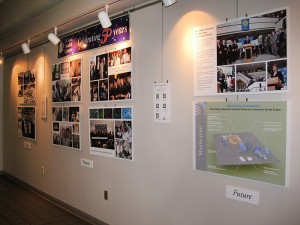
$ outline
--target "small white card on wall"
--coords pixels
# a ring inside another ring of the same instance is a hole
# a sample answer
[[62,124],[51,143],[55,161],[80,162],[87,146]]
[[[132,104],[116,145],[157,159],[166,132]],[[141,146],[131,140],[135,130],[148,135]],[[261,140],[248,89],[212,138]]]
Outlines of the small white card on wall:
[[259,192],[251,190],[239,188],[240,187],[235,187],[227,185],[226,186],[226,197],[235,200],[245,202],[252,204],[259,205]]
[[93,168],[93,160],[92,160],[81,158],[81,166],[89,168]]
[[167,83],[154,83],[154,87],[153,85],[154,91],[154,111],[153,109],[154,115],[154,122],[161,123],[170,123],[170,86],[169,82],[165,82]]

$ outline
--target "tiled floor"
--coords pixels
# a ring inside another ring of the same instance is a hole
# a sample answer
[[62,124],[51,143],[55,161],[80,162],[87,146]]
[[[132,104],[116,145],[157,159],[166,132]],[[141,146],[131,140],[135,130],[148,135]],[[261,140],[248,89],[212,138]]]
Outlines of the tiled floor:
[[0,175],[0,225],[42,225],[46,224],[57,225],[71,225],[89,225],[91,224],[70,213],[51,203],[35,194],[12,182],[6,178]]

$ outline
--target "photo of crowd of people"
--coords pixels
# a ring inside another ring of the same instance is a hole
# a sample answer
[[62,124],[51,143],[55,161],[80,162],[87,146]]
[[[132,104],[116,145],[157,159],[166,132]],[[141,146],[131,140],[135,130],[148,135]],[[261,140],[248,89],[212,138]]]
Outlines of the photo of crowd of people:
[[132,98],[131,89],[131,47],[126,48],[110,52],[103,54],[90,57],[89,65],[90,81],[90,98],[91,102],[104,101],[126,100]]
[[91,154],[113,157],[118,158],[122,158],[132,160],[132,116],[131,118],[132,111],[132,107],[117,107],[113,108],[89,108],[90,128],[90,140]]
[[67,147],[71,148],[80,149],[80,107],[76,106],[71,106],[73,107],[52,107],[52,111],[53,131],[53,144]]
[[32,71],[26,71],[18,74],[18,100],[19,104],[26,104],[35,103],[36,89],[36,72]]
[[113,125],[114,121],[110,120],[91,120],[90,123],[90,141],[91,147],[106,149],[110,149],[113,150],[114,148],[114,132]]
[[[220,71],[225,66],[234,66],[236,77],[236,92],[262,92],[278,90],[287,90],[287,85],[286,81],[287,77],[287,72],[285,78],[281,78],[280,72],[277,79],[275,78],[270,80],[270,83],[266,84],[267,77],[266,66],[270,64],[274,61],[287,61],[287,38],[288,34],[287,23],[287,10],[285,9],[280,10],[264,14],[243,19],[235,20],[220,24],[217,27],[217,42],[216,44],[217,66],[218,93],[227,92],[228,90],[224,81],[226,80]],[[246,71],[251,68],[251,73],[260,73],[260,75],[248,75],[250,71]],[[243,64],[253,64],[252,68],[250,65],[243,67]],[[265,76],[261,77],[264,71]],[[274,82],[281,84],[274,85]],[[260,65],[259,63],[263,63],[265,65]]]
[[[217,65],[239,64],[247,62],[256,62],[272,60],[283,58],[286,58],[287,54],[287,18],[286,9],[274,12],[236,21],[228,22],[217,26]],[[243,28],[243,21],[247,21],[248,25]],[[249,52],[246,51],[249,47]]]
[[81,101],[81,77],[82,73],[81,69],[81,65],[82,59],[75,59],[77,60],[68,61],[52,65],[52,102],[77,102]]
[[28,138],[34,140],[36,140],[36,135],[35,137],[36,131],[36,127],[35,123],[36,119],[35,107],[18,107],[18,132],[20,137]]

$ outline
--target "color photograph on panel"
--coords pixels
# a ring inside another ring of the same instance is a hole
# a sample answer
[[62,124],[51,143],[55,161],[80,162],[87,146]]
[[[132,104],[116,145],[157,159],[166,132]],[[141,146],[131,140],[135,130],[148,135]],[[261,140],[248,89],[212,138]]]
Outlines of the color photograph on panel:
[[[253,92],[270,91],[287,90],[287,73],[283,73],[287,67],[286,63],[287,57],[287,10],[285,9],[280,10],[260,15],[224,23],[217,26],[217,66],[228,65],[235,65],[237,74],[236,85],[236,92]],[[272,71],[272,73],[266,73],[267,64],[272,64],[278,60],[286,62],[280,66],[277,65],[276,71]],[[222,86],[219,93],[227,92],[226,84],[222,83],[217,85]],[[244,69],[240,70],[242,66]]]
[[52,107],[52,125],[53,145],[55,145],[62,146],[79,150],[81,149],[80,142],[80,107],[78,106],[68,106],[70,107],[62,106],[54,106],[56,107]]
[[82,67],[82,59],[73,60],[64,62],[52,65],[52,102],[58,103],[59,102],[81,102],[81,89]]
[[288,16],[288,8],[283,8],[247,17],[249,18],[240,18],[213,25],[208,25],[201,27],[197,27],[193,29],[194,35],[194,95],[198,96],[228,94],[254,94],[252,93],[261,94],[285,92],[289,90],[288,61],[289,46],[288,39],[289,35]]
[[90,102],[107,101],[115,101],[128,100],[132,99],[132,77],[131,72],[132,68],[132,64],[131,47],[127,47],[122,49],[113,51],[106,53],[90,57],[89,65],[90,89]]
[[284,186],[286,185],[286,169],[287,147],[287,127],[288,103],[285,101],[263,101],[256,102],[194,102],[194,134],[195,140],[194,144],[195,152],[194,150],[195,169],[198,170],[254,180]]
[[90,154],[114,158],[119,158],[129,160],[133,160],[132,139],[132,107],[117,107],[113,108],[89,108],[90,128]]

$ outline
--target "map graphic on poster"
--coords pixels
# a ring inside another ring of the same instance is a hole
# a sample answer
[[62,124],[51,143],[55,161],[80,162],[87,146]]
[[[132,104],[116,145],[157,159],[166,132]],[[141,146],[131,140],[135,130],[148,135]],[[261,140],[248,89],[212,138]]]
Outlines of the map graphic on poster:
[[19,137],[22,137],[33,140],[36,140],[36,111],[35,107],[18,107],[18,131]]
[[132,99],[132,79],[131,75],[132,65],[131,46],[123,49],[113,51],[106,53],[90,57],[90,97],[91,102],[106,101],[115,101],[128,100]]
[[58,106],[56,107],[52,107],[52,126],[53,144],[66,147],[75,149],[80,150],[81,147],[80,142],[80,107],[78,106],[62,107]]
[[18,74],[18,103],[21,104],[35,104],[36,102],[36,71],[31,71],[27,70],[29,71],[22,72]]
[[76,60],[67,61],[60,63],[52,65],[52,102],[81,102],[81,92],[82,64],[82,59],[74,59]]
[[286,92],[289,90],[288,60],[288,18],[288,10],[285,8],[246,18],[241,18],[215,25],[210,25],[199,27],[193,29],[194,37],[194,95],[198,96],[228,94],[245,94],[262,93],[260,94]]
[[132,107],[117,107],[115,108],[89,108],[90,128],[90,153],[94,155],[104,156],[114,158],[119,158],[129,160],[133,160],[132,139]]
[[194,135],[195,139],[194,146],[194,165],[196,170],[206,171],[214,173],[249,179],[284,186],[286,185],[287,132],[287,125],[288,105],[286,101],[261,101],[257,102],[194,102]]

